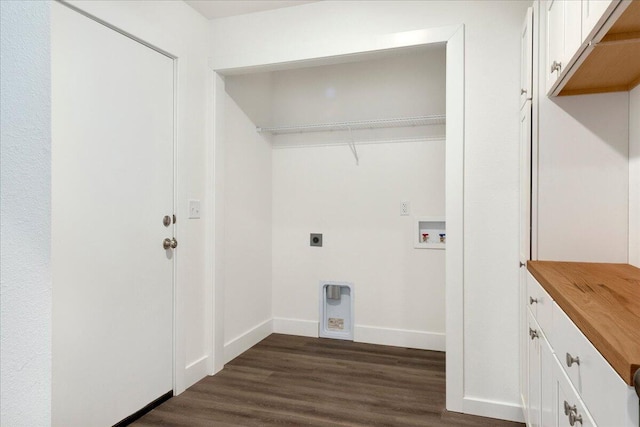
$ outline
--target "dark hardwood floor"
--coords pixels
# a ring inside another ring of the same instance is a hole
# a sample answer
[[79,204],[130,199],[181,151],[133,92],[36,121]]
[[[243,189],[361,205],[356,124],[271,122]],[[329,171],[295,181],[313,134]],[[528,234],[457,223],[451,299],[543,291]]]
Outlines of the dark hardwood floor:
[[445,360],[444,353],[326,339],[310,338],[273,334],[231,362],[217,375],[205,378],[180,395],[172,398],[131,425],[140,427],[157,426],[384,426],[483,426],[499,427],[522,426],[522,424],[453,413],[445,411]]

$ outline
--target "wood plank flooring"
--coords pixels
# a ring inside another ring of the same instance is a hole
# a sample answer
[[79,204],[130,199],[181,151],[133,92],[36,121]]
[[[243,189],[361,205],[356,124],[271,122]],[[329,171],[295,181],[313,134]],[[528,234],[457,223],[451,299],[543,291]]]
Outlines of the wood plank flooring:
[[171,399],[150,412],[131,425],[139,427],[160,426],[283,426],[482,426],[501,427],[522,426],[522,424],[453,413],[445,411],[445,353],[357,343],[345,341],[273,334],[225,366],[224,370],[215,376],[205,378],[180,395]]

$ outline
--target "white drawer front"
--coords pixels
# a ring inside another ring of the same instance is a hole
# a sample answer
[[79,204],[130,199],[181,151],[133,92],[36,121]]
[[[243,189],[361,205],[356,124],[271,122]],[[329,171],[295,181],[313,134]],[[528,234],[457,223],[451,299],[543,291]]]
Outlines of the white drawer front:
[[[630,388],[561,309],[554,303],[553,318],[554,340],[551,344],[563,370],[566,374],[593,416],[594,420],[603,426],[630,426],[633,414],[629,413],[627,404]],[[567,354],[576,361],[568,360]]]
[[[556,389],[555,394],[557,398],[555,410],[556,418],[554,426],[563,427],[579,426],[584,427],[595,427],[596,423],[587,410],[584,404],[571,384],[563,369],[556,363],[554,376]],[[613,426],[613,424],[604,424],[604,426]]]
[[532,275],[527,271],[527,303],[531,311],[547,338],[551,341],[550,336],[552,333],[552,322],[553,300]]

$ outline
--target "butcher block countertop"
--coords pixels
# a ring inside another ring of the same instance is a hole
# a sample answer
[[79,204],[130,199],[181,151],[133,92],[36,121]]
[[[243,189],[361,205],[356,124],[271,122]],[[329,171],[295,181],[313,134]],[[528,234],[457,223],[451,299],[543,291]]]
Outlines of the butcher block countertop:
[[633,375],[640,366],[640,269],[627,264],[583,263],[575,262],[529,261],[527,266],[529,271],[610,364],[628,385],[633,385]]

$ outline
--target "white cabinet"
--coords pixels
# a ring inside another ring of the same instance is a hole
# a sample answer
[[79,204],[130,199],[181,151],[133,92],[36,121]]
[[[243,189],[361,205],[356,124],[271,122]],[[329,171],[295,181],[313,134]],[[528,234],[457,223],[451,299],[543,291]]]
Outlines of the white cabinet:
[[541,426],[541,355],[540,353],[541,341],[545,339],[540,328],[535,321],[530,311],[528,314],[528,330],[529,338],[527,348],[527,366],[528,388],[527,392],[528,400],[528,414],[527,421],[529,426],[534,427]]
[[547,31],[546,38],[547,46],[546,69],[546,88],[548,93],[560,76],[567,68],[574,57],[577,57],[581,50],[582,38],[581,22],[582,18],[581,9],[582,5],[580,1],[570,0],[550,0],[546,2],[546,13]]
[[531,119],[532,108],[531,101],[526,101],[520,112],[520,125],[519,138],[520,162],[519,166],[520,172],[520,181],[519,202],[520,206],[519,243],[520,247],[519,252],[520,263],[523,264],[530,258],[530,248],[531,232],[530,228],[531,186],[531,158],[532,136],[532,117]]
[[521,340],[522,362],[523,404],[527,426],[591,426],[639,427],[638,401],[634,390],[628,386],[531,274],[527,272],[527,287],[523,288],[522,309],[525,314],[526,321]]
[[546,92],[550,96],[611,92],[630,90],[639,84],[637,77],[640,70],[640,62],[628,59],[637,57],[637,35],[640,30],[640,2],[631,0],[542,0],[545,31],[541,35],[546,38],[543,45],[546,50],[546,56],[542,61],[546,84]]
[[[553,408],[556,415],[553,419],[552,426],[565,427],[574,427],[578,425],[582,427],[596,427],[595,422],[586,409],[578,394],[558,364],[555,363],[552,375],[554,388],[554,394],[556,397]],[[614,426],[617,424],[605,424],[608,426]]]
[[532,77],[533,71],[533,8],[529,7],[522,27],[521,36],[521,75],[520,82],[521,86],[520,93],[520,108],[524,108],[525,102],[532,99],[533,87],[533,81]]
[[633,414],[627,413],[627,402],[634,397],[630,388],[558,305],[554,302],[553,309],[553,330],[551,344],[554,349],[563,371],[587,407],[594,420],[602,425],[621,426],[634,425]]
[[554,384],[550,375],[553,369],[554,357],[546,336],[547,329],[540,325],[539,320],[543,319],[546,314],[546,309],[538,313],[536,299],[540,297],[540,302],[544,302],[546,308],[552,301],[543,289],[535,289],[536,282],[532,283],[530,279],[531,275],[527,272],[527,287],[525,291],[525,300],[523,306],[526,318],[526,328],[524,335],[525,341],[524,363],[523,388],[523,400],[525,408],[525,419],[528,426],[549,426],[553,416],[554,399],[553,390]]
[[582,21],[581,26],[582,38],[582,42],[593,39],[596,31],[603,23],[605,19],[609,14],[611,9],[617,4],[617,1],[611,0],[582,0]]

